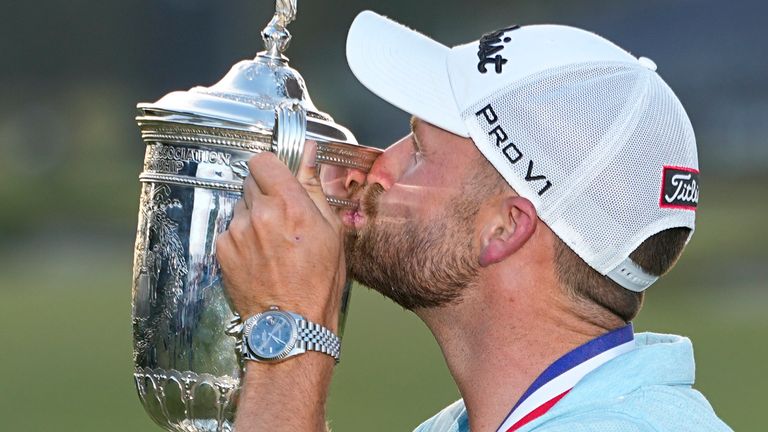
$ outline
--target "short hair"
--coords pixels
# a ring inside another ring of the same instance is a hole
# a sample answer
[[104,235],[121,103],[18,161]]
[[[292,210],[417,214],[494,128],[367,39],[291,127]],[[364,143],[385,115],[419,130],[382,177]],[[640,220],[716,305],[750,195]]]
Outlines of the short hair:
[[[586,263],[558,237],[555,242],[555,273],[561,285],[569,296],[578,302],[587,301],[604,309],[626,322],[636,317],[642,306],[644,294],[625,289],[609,278],[600,274]],[[679,259],[690,235],[690,228],[681,227],[667,229],[651,236],[630,254],[630,258],[647,273],[657,276],[667,273]]]
[[[637,293],[624,288],[606,276],[602,275],[592,268],[559,238],[555,235],[555,275],[566,293],[577,305],[586,303],[611,313],[625,322],[631,321],[638,313],[643,303],[644,293]],[[646,272],[659,277],[668,272],[678,260],[686,244],[691,232],[690,228],[681,227],[664,230],[648,238],[630,254],[630,258]],[[489,196],[510,187],[493,166],[484,157],[478,156],[469,183],[478,196]]]

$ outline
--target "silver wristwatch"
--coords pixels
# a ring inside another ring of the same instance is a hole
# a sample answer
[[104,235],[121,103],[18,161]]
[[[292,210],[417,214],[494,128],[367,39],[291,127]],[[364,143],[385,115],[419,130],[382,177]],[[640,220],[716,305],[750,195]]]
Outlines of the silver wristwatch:
[[268,310],[250,317],[243,323],[242,342],[240,346],[241,354],[244,359],[262,362],[276,362],[310,351],[318,351],[329,355],[339,362],[340,350],[340,339],[330,330],[295,313],[279,310],[275,305]]

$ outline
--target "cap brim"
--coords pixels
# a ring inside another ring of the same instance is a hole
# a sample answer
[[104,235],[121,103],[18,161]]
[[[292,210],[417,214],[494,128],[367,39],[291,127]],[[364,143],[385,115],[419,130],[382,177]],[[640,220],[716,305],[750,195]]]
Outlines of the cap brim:
[[425,121],[455,134],[468,137],[469,133],[460,116],[451,86],[447,68],[447,58],[451,50],[446,46],[402,25],[370,11],[364,11],[359,14],[351,25],[348,35],[346,49],[348,63],[353,73],[361,83],[378,96],[395,106]]

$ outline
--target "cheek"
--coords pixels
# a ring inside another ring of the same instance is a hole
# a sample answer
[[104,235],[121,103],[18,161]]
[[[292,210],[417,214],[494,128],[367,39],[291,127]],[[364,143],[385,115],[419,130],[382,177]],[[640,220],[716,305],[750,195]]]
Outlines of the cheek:
[[424,173],[416,171],[404,176],[386,192],[382,196],[380,200],[379,215],[394,218],[406,218],[420,220],[428,220],[450,205],[456,198],[461,188],[449,184],[447,180]]
[[389,188],[386,192],[381,195],[378,205],[377,219],[381,222],[396,222],[402,219],[409,219],[418,213],[419,207],[424,204],[418,195],[419,187],[401,183],[396,183]]
[[462,190],[462,179],[464,175],[464,171],[451,169],[450,164],[440,164],[429,162],[422,162],[423,167],[416,166],[414,170],[404,177],[402,183],[408,187],[419,190],[421,198],[429,202],[442,202],[454,196]]

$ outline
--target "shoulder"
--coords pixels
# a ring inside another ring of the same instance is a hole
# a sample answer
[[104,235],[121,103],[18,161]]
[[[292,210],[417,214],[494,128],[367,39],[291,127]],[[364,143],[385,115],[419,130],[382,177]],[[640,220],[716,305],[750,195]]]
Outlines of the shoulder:
[[635,417],[621,412],[610,412],[602,411],[569,416],[551,420],[527,430],[533,432],[632,432],[662,432],[644,419]]
[[628,394],[607,400],[585,404],[560,415],[548,419],[528,430],[539,432],[563,432],[567,431],[582,432],[725,432],[733,431],[718,418],[710,405],[701,393],[687,386],[656,385],[644,387]]
[[690,340],[681,336],[649,333],[635,334],[637,348],[616,358],[593,371],[577,384],[550,412],[530,424],[530,428],[520,431],[607,431],[709,432],[732,431],[729,427],[720,420],[705,397],[692,387],[695,381],[693,352]]

